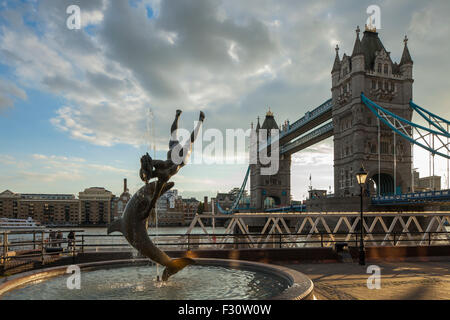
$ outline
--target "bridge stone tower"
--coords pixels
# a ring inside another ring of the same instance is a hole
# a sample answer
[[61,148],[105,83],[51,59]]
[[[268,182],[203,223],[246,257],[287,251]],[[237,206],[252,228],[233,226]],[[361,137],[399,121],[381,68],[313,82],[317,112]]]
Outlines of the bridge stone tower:
[[413,117],[408,103],[412,99],[413,75],[413,62],[410,55],[405,37],[403,54],[399,64],[392,61],[390,54],[385,48],[376,31],[366,28],[361,41],[358,28],[352,56],[345,55],[340,59],[338,45],[336,49],[336,56],[332,71],[332,88],[334,139],[334,172],[335,196],[340,197],[359,195],[360,191],[355,175],[362,165],[369,174],[367,187],[372,193],[389,194],[411,191],[412,177],[411,171],[412,161],[411,144],[394,132],[382,123],[378,125],[378,119],[362,102],[360,96],[362,91],[371,100],[397,115],[409,120]]
[[[264,209],[267,205],[280,206],[288,206],[290,203],[290,186],[291,164],[291,156],[280,156],[278,172],[274,175],[261,175],[261,168],[265,166],[259,162],[259,154],[258,157],[258,163],[250,165],[250,185],[251,207],[260,210]],[[258,135],[260,129],[266,129],[269,135],[272,129],[280,130],[274,118],[273,113],[269,110],[266,115],[264,122],[261,127],[258,117],[256,132]]]

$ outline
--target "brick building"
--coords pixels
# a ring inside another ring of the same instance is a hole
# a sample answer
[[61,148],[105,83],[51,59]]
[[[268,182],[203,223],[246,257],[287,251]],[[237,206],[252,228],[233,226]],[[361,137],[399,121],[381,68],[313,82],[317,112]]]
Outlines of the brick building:
[[63,224],[77,224],[79,215],[79,201],[74,195],[66,194],[19,194],[6,190],[0,194],[0,217],[26,219],[29,217],[44,224],[50,224],[54,223]]
[[111,192],[101,187],[93,187],[84,190],[83,192],[79,192],[79,201],[80,205],[79,224],[95,224],[104,225],[110,223],[112,214],[112,210],[111,209],[114,196]]

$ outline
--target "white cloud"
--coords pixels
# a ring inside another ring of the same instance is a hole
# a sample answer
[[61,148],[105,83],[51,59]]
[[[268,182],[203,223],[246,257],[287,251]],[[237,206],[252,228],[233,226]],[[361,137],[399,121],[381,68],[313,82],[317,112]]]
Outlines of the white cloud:
[[[0,13],[10,23],[2,25],[0,35],[0,61],[12,68],[15,81],[0,79],[0,109],[13,106],[16,99],[27,99],[25,90],[29,88],[49,92],[63,101],[49,122],[70,138],[101,146],[125,144],[137,147],[148,143],[146,111],[150,107],[156,116],[153,125],[158,149],[166,149],[170,125],[177,107],[185,110],[181,122],[190,130],[201,108],[206,114],[205,126],[212,128],[246,128],[271,106],[279,123],[288,118],[292,122],[330,97],[330,71],[334,57],[334,45],[339,42],[342,52],[351,53],[355,36],[354,29],[366,21],[366,3],[344,3],[333,1],[217,0],[177,1],[136,1],[137,8],[128,6],[128,1],[87,0],[79,1],[83,14],[83,26],[90,25],[92,30],[73,32],[65,28],[65,9],[71,0],[45,0],[34,3],[36,10],[31,10],[29,5],[20,5]],[[418,2],[392,1],[382,1],[383,30],[379,34],[394,58],[401,56],[403,34],[409,32],[411,53],[415,62],[415,97],[429,109],[448,118],[450,110],[444,102],[450,99],[448,90],[450,66],[447,62],[449,24],[446,15],[450,6],[448,1]],[[325,172],[323,168],[332,168],[332,148],[330,143],[308,149],[294,156],[293,171],[304,179],[302,171],[312,168]],[[74,178],[83,172],[74,159],[46,158],[50,168],[68,162]],[[124,169],[92,163],[84,168],[123,174]],[[35,20],[38,27],[32,28],[20,19],[25,13]],[[150,20],[146,15],[146,5],[151,5],[154,15]],[[296,188],[303,188],[306,181],[295,178]],[[321,176],[332,181],[327,172]],[[241,183],[238,177],[230,183]]]
[[27,99],[27,95],[25,91],[14,84],[13,82],[0,78],[0,110],[8,108],[13,107],[14,103],[14,100],[18,98],[22,100],[26,100]]

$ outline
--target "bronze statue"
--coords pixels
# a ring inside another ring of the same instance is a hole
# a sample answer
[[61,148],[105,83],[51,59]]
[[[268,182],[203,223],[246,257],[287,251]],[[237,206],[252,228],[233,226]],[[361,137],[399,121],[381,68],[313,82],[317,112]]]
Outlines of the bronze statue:
[[[154,208],[159,197],[174,186],[174,182],[169,182],[170,178],[178,172],[186,163],[192,150],[192,146],[196,138],[205,117],[203,112],[200,112],[199,121],[192,133],[190,139],[182,149],[176,137],[176,132],[178,128],[178,120],[181,114],[181,110],[177,110],[175,119],[171,128],[171,139],[169,143],[169,150],[167,156],[167,160],[153,160],[148,153],[141,158],[141,168],[139,174],[145,185],[135,193],[128,203],[121,218],[112,222],[108,227],[108,234],[115,231],[121,232],[132,246],[138,250],[141,254],[166,267],[163,273],[162,280],[165,281],[172,275],[194,262],[193,260],[188,258],[172,259],[166,254],[154,245],[150,239],[147,232],[149,217],[155,219],[155,212]],[[180,148],[178,156],[182,160],[177,163],[173,161],[172,152]],[[156,181],[148,182],[155,177]]]
[[[196,139],[200,128],[205,118],[204,112],[200,112],[199,121],[191,134],[189,142],[188,140],[183,148],[176,138],[176,133],[178,129],[178,121],[182,111],[177,109],[175,118],[171,128],[171,138],[169,142],[169,150],[167,154],[167,160],[153,160],[148,153],[141,157],[141,161],[140,178],[146,183],[153,178],[157,178],[156,192],[159,192],[170,179],[174,175],[185,165],[190,155],[192,148],[192,146]],[[173,162],[174,156],[172,152],[179,149],[177,159],[182,161]],[[154,208],[157,200],[161,194],[156,193],[157,196],[153,198],[151,207]],[[151,220],[154,221],[155,217],[154,210],[151,211]]]

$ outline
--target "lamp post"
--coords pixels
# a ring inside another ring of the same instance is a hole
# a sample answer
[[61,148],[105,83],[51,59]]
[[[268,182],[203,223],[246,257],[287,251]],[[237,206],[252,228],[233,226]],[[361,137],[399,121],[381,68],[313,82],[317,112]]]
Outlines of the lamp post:
[[357,181],[360,186],[360,238],[359,259],[359,264],[361,265],[365,265],[365,252],[364,245],[363,224],[363,199],[364,187],[368,175],[363,166],[361,166],[360,170],[356,174]]

